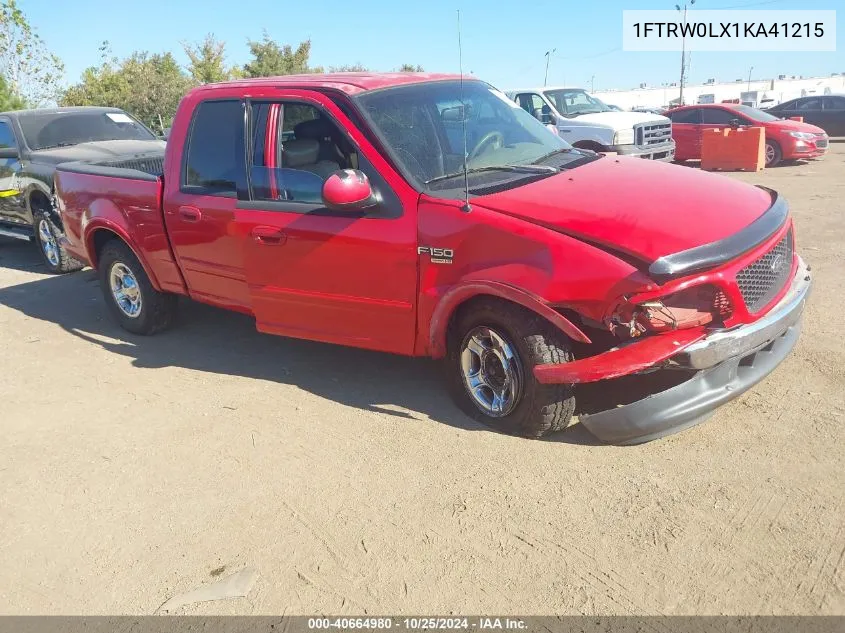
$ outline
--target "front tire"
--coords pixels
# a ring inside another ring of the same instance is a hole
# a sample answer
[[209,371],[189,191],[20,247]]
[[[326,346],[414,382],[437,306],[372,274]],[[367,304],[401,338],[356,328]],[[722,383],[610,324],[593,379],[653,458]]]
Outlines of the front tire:
[[83,268],[84,264],[70,256],[61,244],[59,231],[50,216],[46,211],[39,209],[34,211],[33,216],[34,241],[39,248],[45,265],[50,273],[61,274],[76,271]]
[[534,438],[565,429],[574,411],[575,401],[571,385],[543,385],[534,378],[533,369],[536,365],[568,362],[573,358],[568,337],[547,321],[527,309],[500,301],[484,299],[475,303],[460,314],[450,330],[446,363],[450,391],[458,406],[473,419],[505,433]]
[[773,140],[766,140],[765,157],[766,161],[765,166],[766,168],[774,167],[781,163],[783,156],[782,151],[778,143]]
[[159,292],[152,285],[140,262],[130,248],[120,240],[112,240],[105,245],[100,253],[98,269],[101,287],[107,304],[111,312],[122,328],[135,334],[150,335],[163,330],[170,326],[175,316],[177,301],[176,295]]

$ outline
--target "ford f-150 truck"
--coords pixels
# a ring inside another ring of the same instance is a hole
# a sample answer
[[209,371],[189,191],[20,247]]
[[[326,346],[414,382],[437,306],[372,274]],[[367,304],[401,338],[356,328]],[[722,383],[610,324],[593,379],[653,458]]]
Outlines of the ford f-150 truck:
[[625,112],[616,110],[579,88],[543,88],[510,91],[506,93],[525,110],[543,122],[555,125],[559,135],[575,147],[600,152],[610,152],[667,162],[674,160],[675,144],[672,135],[672,123],[667,117],[649,112]]
[[132,333],[151,334],[171,324],[179,295],[255,316],[259,331],[395,353],[443,359],[452,393],[465,412],[498,430],[534,437],[566,428],[575,411],[584,427],[608,443],[638,443],[694,424],[771,373],[795,345],[810,284],[809,270],[796,253],[793,224],[786,201],[773,191],[677,166],[574,149],[497,90],[482,81],[448,75],[351,73],[244,80],[196,88],[181,101],[165,152],[59,166],[54,182],[68,251],[98,270],[106,302],[119,323]]
[[163,150],[164,144],[145,126],[122,110],[102,107],[64,107],[14,111],[0,113],[0,235],[37,242],[48,271],[56,274],[79,269],[82,265],[69,256],[59,245],[60,223],[51,202],[54,167],[63,162],[113,157],[132,152]]

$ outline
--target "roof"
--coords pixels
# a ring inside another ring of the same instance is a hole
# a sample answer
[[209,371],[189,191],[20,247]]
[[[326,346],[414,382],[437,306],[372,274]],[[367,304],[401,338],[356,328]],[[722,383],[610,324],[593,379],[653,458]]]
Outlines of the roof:
[[[434,81],[459,80],[462,76],[455,74],[424,73],[409,73],[403,72],[387,73],[350,72],[346,73],[322,73],[291,75],[236,80],[202,86],[199,90],[211,90],[245,86],[302,87],[315,87],[330,88],[342,91],[348,94],[357,94],[368,91],[404,85]],[[465,75],[465,79],[473,79]]]
[[536,87],[537,86],[528,88],[508,89],[504,92],[508,94],[512,94],[526,92],[537,92],[563,90],[580,91],[585,91],[585,89],[577,86],[548,86]]
[[66,113],[95,112],[107,112],[122,111],[118,108],[114,107],[84,106],[77,106],[73,107],[67,107],[45,108],[19,110],[2,112],[0,114],[13,117],[26,116],[37,116]]

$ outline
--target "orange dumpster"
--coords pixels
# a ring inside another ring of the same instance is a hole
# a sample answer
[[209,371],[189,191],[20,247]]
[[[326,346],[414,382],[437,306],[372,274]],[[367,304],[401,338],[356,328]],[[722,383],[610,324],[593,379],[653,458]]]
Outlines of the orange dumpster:
[[705,170],[746,171],[761,171],[765,165],[765,132],[763,127],[741,127],[739,128],[706,128],[702,130],[701,168]]

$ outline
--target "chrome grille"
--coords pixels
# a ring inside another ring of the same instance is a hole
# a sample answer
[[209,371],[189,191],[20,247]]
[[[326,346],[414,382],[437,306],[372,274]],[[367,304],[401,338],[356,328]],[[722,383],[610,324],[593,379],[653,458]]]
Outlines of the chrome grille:
[[635,137],[637,145],[643,147],[665,143],[672,139],[671,122],[662,123],[656,122],[654,123],[648,123],[635,126]]
[[779,241],[777,245],[761,257],[738,272],[736,278],[741,295],[750,313],[756,313],[768,304],[787,283],[792,266],[793,258],[793,233],[791,228],[788,233]]

